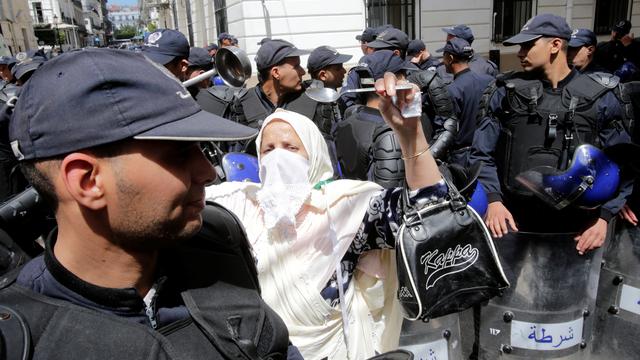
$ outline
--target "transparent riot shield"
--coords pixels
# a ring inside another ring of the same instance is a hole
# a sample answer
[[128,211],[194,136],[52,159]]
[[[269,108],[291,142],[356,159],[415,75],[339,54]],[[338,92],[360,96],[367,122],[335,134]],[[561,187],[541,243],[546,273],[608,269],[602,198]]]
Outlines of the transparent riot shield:
[[640,229],[629,224],[625,221],[619,220],[616,225],[615,231],[612,239],[608,244],[604,253],[604,259],[600,277],[596,307],[595,326],[592,359],[637,359],[640,355],[638,348],[638,339],[640,339]]
[[401,334],[399,342],[399,348],[411,351],[414,355],[414,359],[435,360],[463,360],[459,315],[458,313],[454,313],[430,320],[428,322],[404,320]]
[[518,232],[509,234],[495,242],[504,269],[511,286],[503,295],[494,298],[481,308],[479,327],[479,359],[586,359],[589,353],[596,293],[602,253],[600,249],[579,255],[576,249],[575,234],[545,234]]

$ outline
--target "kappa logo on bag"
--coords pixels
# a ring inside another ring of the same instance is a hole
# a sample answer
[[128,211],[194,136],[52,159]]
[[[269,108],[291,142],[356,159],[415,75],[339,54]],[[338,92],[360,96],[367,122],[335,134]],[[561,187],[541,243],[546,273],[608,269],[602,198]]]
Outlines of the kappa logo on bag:
[[424,273],[427,277],[426,286],[427,290],[433,287],[437,281],[449,275],[463,271],[471,266],[477,261],[479,254],[478,249],[468,244],[463,247],[458,244],[454,249],[449,248],[443,253],[439,254],[439,250],[429,251],[422,255],[419,262],[425,266]]
[[406,286],[402,286],[399,291],[398,297],[401,298],[413,298],[412,294]]

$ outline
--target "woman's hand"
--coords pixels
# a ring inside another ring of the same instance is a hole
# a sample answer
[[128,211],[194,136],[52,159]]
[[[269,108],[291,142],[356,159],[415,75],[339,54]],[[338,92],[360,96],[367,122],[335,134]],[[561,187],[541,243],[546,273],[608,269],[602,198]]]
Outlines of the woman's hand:
[[[376,81],[376,91],[380,96],[379,110],[387,124],[391,127],[398,138],[402,152],[405,165],[405,177],[410,191],[433,185],[442,179],[436,163],[429,150],[429,146],[423,132],[420,117],[405,118],[400,111],[405,104],[410,104],[415,96],[419,96],[418,87],[414,85],[412,89],[396,91],[396,85],[407,84],[405,80],[398,80],[393,73],[385,73],[384,78]],[[396,105],[392,100],[392,96],[397,96]]]
[[[401,109],[408,104],[411,104],[415,96],[419,96],[419,88],[414,83],[412,89],[404,90],[396,90],[396,86],[410,84],[405,80],[398,80],[393,73],[385,73],[384,78],[376,81],[375,85],[376,91],[380,96],[380,100],[379,109],[383,117],[390,127],[400,136],[409,136],[418,129],[421,129],[420,117],[405,118],[401,113]],[[398,97],[395,105],[392,99],[393,96]]]

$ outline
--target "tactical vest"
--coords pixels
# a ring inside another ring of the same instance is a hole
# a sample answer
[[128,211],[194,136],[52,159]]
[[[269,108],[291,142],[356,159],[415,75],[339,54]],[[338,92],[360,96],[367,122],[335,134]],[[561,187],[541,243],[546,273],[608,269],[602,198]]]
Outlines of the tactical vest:
[[543,88],[543,84],[538,80],[526,80],[526,74],[518,73],[500,76],[496,81],[494,86],[489,85],[488,94],[499,87],[504,87],[506,94],[502,101],[502,113],[493,115],[501,122],[501,132],[496,151],[497,156],[496,160],[502,185],[508,193],[527,196],[533,195],[530,191],[516,181],[515,177],[520,173],[534,167],[547,166],[557,169],[566,169],[576,146],[587,143],[600,147],[599,135],[600,129],[597,123],[597,100],[604,94],[617,86],[617,78],[609,74],[599,73],[584,75],[577,75],[560,91],[556,92]]
[[171,252],[174,265],[181,270],[180,284],[187,290],[181,292],[181,297],[191,316],[155,330],[148,327],[114,315],[80,307],[69,302],[47,297],[24,288],[14,282],[17,273],[0,280],[0,303],[12,309],[28,325],[21,343],[34,351],[33,358],[62,359],[277,359],[286,359],[288,347],[288,332],[280,317],[264,303],[260,296],[255,265],[243,230],[232,213],[218,205],[210,203],[203,212],[204,226],[200,233]]
[[200,89],[196,97],[196,100],[203,110],[215,114],[224,118],[229,118],[232,105],[235,99],[234,91],[232,88],[225,86],[212,86],[206,89]]
[[337,156],[344,177],[348,179],[366,180],[371,160],[371,148],[376,127],[384,125],[360,118],[360,113],[364,111],[372,111],[361,105],[356,112],[352,114],[343,121],[338,123],[335,132],[335,140]]
[[[273,112],[272,109],[264,106],[258,96],[258,88],[252,88],[240,96],[238,101],[241,105],[241,108],[244,115],[244,124],[253,128],[260,129],[265,118],[269,116]],[[296,98],[282,106],[285,109],[299,113],[315,121],[316,107],[318,103],[311,99],[302,92],[296,97]]]

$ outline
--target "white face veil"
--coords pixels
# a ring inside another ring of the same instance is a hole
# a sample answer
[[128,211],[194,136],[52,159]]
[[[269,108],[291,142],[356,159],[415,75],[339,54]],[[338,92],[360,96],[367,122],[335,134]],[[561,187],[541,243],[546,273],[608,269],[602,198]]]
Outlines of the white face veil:
[[333,170],[326,142],[315,123],[305,116],[294,112],[282,109],[278,109],[272,114],[266,118],[256,139],[256,144],[258,155],[258,159],[260,162],[260,148],[263,132],[265,128],[271,121],[280,120],[290,124],[301,140],[309,157],[309,169],[308,176],[309,182],[312,186],[323,180],[328,180],[333,178]]

